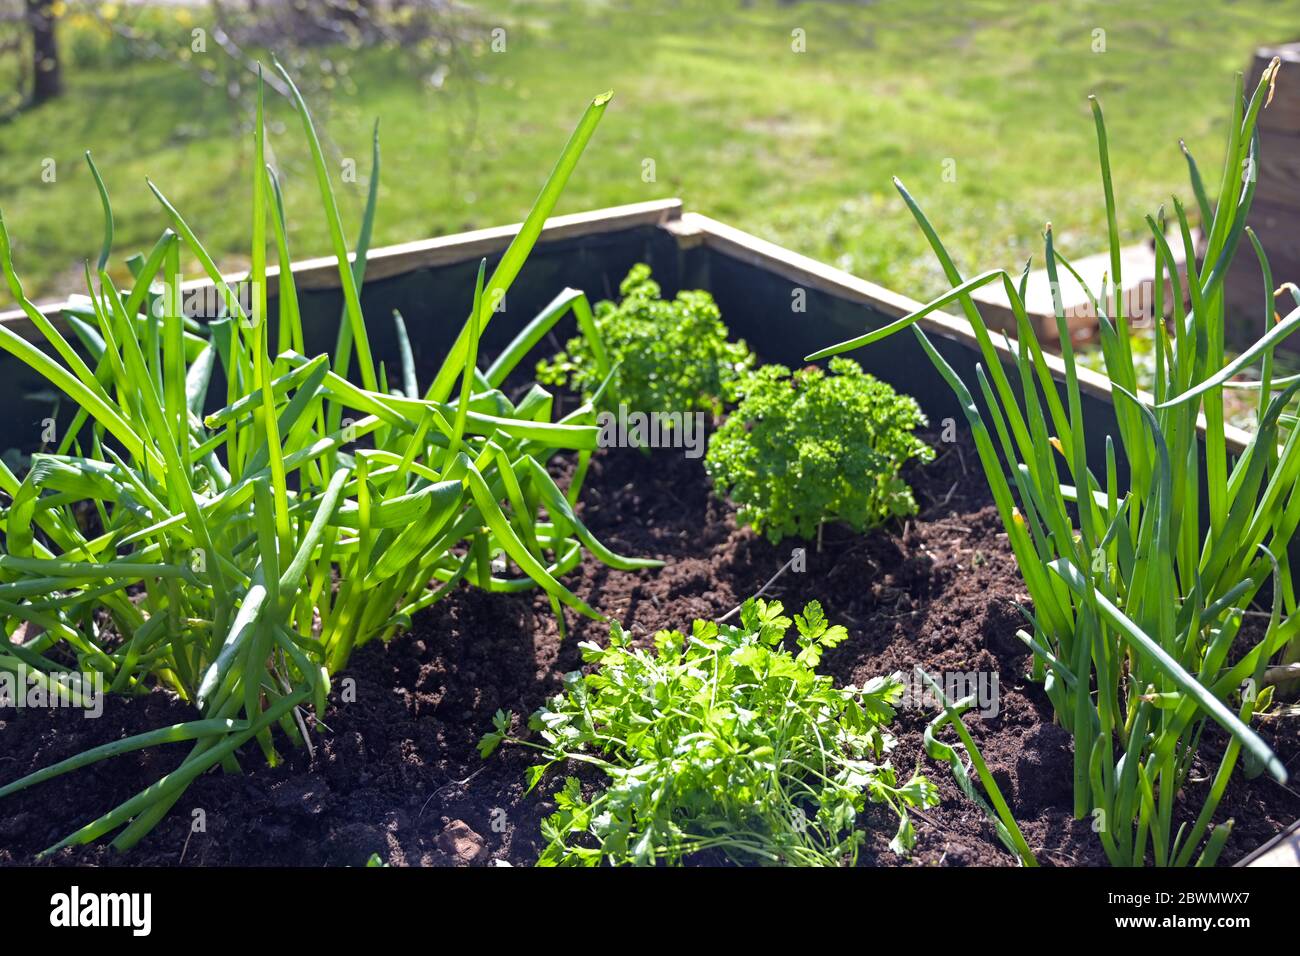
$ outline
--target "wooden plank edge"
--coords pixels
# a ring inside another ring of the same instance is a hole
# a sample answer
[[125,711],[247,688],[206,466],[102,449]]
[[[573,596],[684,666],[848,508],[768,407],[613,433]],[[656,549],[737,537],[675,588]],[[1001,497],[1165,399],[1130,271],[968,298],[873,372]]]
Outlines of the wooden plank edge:
[[[772,271],[800,285],[865,304],[893,318],[900,318],[922,309],[924,304],[881,286],[698,213],[683,213],[672,231],[702,236],[704,245],[743,262]],[[918,321],[924,330],[978,350],[978,342],[967,319],[936,311]],[[1113,403],[1111,384],[1106,375],[1078,366],[1077,375],[1081,391]],[[1231,454],[1240,455],[1249,444],[1252,435],[1241,429],[1226,425],[1224,429],[1225,444]],[[1045,357],[1053,377],[1064,382],[1066,366],[1059,356],[1046,352]],[[994,338],[994,348],[1005,361],[1015,364],[1016,354],[1005,343]],[[1198,431],[1204,437],[1206,422],[1202,415],[1198,421]],[[1143,392],[1138,394],[1148,405],[1155,401],[1150,394]]]
[[1233,865],[1237,867],[1293,867],[1300,866],[1300,822],[1298,820]]
[[[418,269],[458,263],[503,251],[519,231],[522,222],[376,248],[367,257],[366,282],[388,278]],[[618,231],[644,225],[662,226],[682,216],[682,201],[676,197],[604,208],[546,219],[538,243],[545,243],[576,237]],[[314,290],[339,288],[337,257],[327,256],[297,261],[291,267],[297,285],[300,289]],[[21,308],[0,312],[0,322],[32,342],[41,338]],[[63,301],[41,303],[38,308],[60,326],[65,326],[58,316]],[[184,282],[181,288],[185,292],[209,288],[211,281],[205,277]],[[274,298],[278,293],[278,283],[271,281],[279,276],[279,266],[270,266],[268,270],[268,296]],[[247,277],[247,270],[223,274],[223,280],[233,283]]]

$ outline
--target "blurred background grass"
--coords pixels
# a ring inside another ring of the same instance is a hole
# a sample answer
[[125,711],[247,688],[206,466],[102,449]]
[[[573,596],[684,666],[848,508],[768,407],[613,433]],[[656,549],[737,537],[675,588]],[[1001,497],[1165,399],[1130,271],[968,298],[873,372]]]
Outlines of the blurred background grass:
[[[1218,179],[1233,71],[1244,69],[1256,45],[1296,38],[1300,13],[1270,0],[1153,0],[1139,4],[1085,0],[881,0],[869,3],[661,0],[519,0],[465,4],[379,0],[300,4],[258,0],[253,13],[237,2],[91,4],[5,0],[9,12],[0,49],[0,96],[9,95],[0,126],[0,201],[28,293],[45,299],[79,289],[83,259],[95,256],[100,240],[99,202],[81,154],[89,147],[107,182],[117,218],[117,261],[152,244],[165,223],[144,182],[146,174],[173,200],[226,270],[248,264],[252,62],[276,49],[303,83],[325,138],[350,236],[356,231],[368,181],[371,125],[380,118],[383,165],[375,242],[380,245],[520,220],[589,97],[611,87],[617,94],[561,205],[562,213],[674,195],[706,213],[920,299],[946,288],[920,235],[889,182],[898,174],[923,204],[965,269],[1018,265],[1040,250],[1043,221],[1052,219],[1061,248],[1076,256],[1101,248],[1105,227],[1088,93],[1098,94],[1106,111],[1122,228],[1133,239],[1143,235],[1142,216],[1174,192],[1190,200],[1178,139],[1185,138],[1209,180]],[[285,183],[294,257],[323,254],[329,247],[297,121],[287,101],[269,94],[270,146]],[[32,106],[23,8],[46,6],[57,28],[62,94]]]

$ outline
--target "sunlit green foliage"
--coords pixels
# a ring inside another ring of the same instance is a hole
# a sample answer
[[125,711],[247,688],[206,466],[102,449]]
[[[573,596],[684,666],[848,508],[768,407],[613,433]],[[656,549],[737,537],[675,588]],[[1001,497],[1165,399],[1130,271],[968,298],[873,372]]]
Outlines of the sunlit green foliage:
[[[278,178],[265,161],[261,95],[253,137],[250,282],[231,288],[180,212],[154,187],[169,224],[148,255],[133,261],[134,283],[121,291],[105,270],[115,236],[107,192],[100,181],[106,229],[95,275],[87,269],[88,294],[64,311],[83,348],[79,351],[24,295],[0,218],[0,264],[12,293],[51,348],[43,352],[3,325],[0,346],[44,375],[78,410],[54,453],[37,453],[23,479],[1,465],[3,547],[0,559],[1,668],[53,683],[69,668],[97,674],[114,693],[141,694],[161,684],[195,706],[202,719],[114,743],[0,787],[0,797],[97,760],[158,743],[193,740],[191,752],[175,771],[49,849],[85,842],[123,827],[114,845],[129,848],[156,824],[195,777],[218,764],[237,771],[239,747],[255,738],[269,763],[278,763],[276,727],[294,744],[310,734],[304,707],[323,717],[331,676],[346,665],[354,647],[392,635],[463,580],[495,592],[542,587],[558,616],[564,606],[596,619],[599,614],[557,580],[589,551],[618,569],[658,565],[612,554],[584,528],[573,510],[582,474],[562,494],[544,465],[555,452],[567,449],[585,465],[599,438],[589,404],[553,422],[551,395],[537,386],[513,402],[498,388],[524,354],[513,345],[485,374],[477,366],[478,340],[496,301],[515,278],[609,101],[608,93],[591,102],[518,234],[490,277],[480,265],[472,312],[439,371],[423,391],[407,361],[393,383],[371,353],[360,297],[379,169],[377,137],[370,197],[355,261],[350,262],[327,165],[302,97],[294,99],[311,152],[345,302],[334,353],[306,357]],[[223,318],[202,323],[182,313],[180,248],[198,259],[223,302]],[[273,240],[278,260],[278,324],[269,321],[267,251]],[[209,385],[219,365],[227,390],[207,415]],[[541,334],[566,311],[556,307],[519,334]]]
[[[594,321],[614,375],[600,395],[597,409],[615,411],[622,405],[634,412],[684,413],[702,411],[717,415],[732,398],[739,381],[754,359],[744,342],[731,342],[712,295],[702,290],[681,291],[674,299],[664,299],[647,265],[635,265],[620,285],[621,302],[603,301],[595,306]],[[540,383],[564,385],[589,397],[597,394],[605,378],[590,336],[583,335],[568,341],[565,351],[538,365],[537,374]]]
[[[1139,394],[1139,371],[1126,316],[1109,305],[1122,300],[1121,245],[1102,108],[1093,100],[1111,264],[1108,284],[1092,295],[1119,433],[1107,438],[1105,461],[1089,461],[1076,361],[1059,295],[1055,306],[1065,372],[1062,392],[1027,319],[1019,278],[997,268],[965,280],[917,202],[899,183],[899,190],[938,258],[953,290],[912,314],[809,357],[814,360],[854,349],[909,327],[959,398],[1032,603],[1028,629],[1016,633],[1033,654],[1033,671],[1074,739],[1074,815],[1089,818],[1108,857],[1115,865],[1213,865],[1234,823],[1214,819],[1239,759],[1285,783],[1288,770],[1249,724],[1269,708],[1274,690],[1263,683],[1270,660],[1300,656],[1300,623],[1289,551],[1300,518],[1300,429],[1281,437],[1280,417],[1300,389],[1300,377],[1273,375],[1273,348],[1300,326],[1300,300],[1283,307],[1262,247],[1246,223],[1256,186],[1260,142],[1256,122],[1278,76],[1276,59],[1248,97],[1238,75],[1222,182],[1211,195],[1189,151],[1184,156],[1206,240],[1198,251],[1183,204],[1175,197],[1172,212],[1188,265],[1186,298],[1166,233],[1164,207],[1145,220],[1157,251],[1154,314],[1165,316],[1165,277],[1172,283],[1171,328],[1157,321],[1152,394]],[[1224,352],[1223,278],[1244,239],[1254,248],[1261,270],[1259,325],[1266,331],[1253,345],[1231,360]],[[976,376],[986,413],[916,322],[949,304],[963,308],[983,354]],[[1230,460],[1225,442],[1223,388],[1236,374],[1259,363],[1258,427],[1240,456]],[[1221,726],[1229,736],[1194,822],[1175,825],[1209,720]],[[999,282],[1015,312],[1019,339],[1001,356],[969,292]],[[1061,266],[1085,282],[1057,250],[1050,225],[1045,232],[1045,263],[1054,288]],[[1251,621],[1247,614],[1270,585],[1271,610]],[[1198,439],[1198,416],[1204,414],[1203,441]],[[1129,471],[1121,478],[1120,451]]]
[[916,511],[914,496],[899,471],[909,461],[928,462],[934,451],[912,432],[927,423],[916,401],[863,371],[853,360],[839,359],[830,363],[830,374],[813,366],[794,373],[779,365],[766,365],[747,377],[738,388],[741,400],[726,422],[711,438],[705,464],[718,489],[739,506],[739,517],[775,542],[786,537],[813,538],[825,521],[841,521],[860,531]]
[[696,620],[689,637],[678,631],[659,631],[652,650],[637,649],[619,625],[613,624],[608,647],[581,644],[590,672],[566,675],[565,689],[537,711],[528,723],[536,737],[512,737],[510,715],[501,713],[479,747],[485,757],[503,742],[536,748],[543,760],[527,773],[531,790],[551,768],[595,767],[605,775],[601,784],[586,797],[578,779],[570,777],[555,798],[558,810],[544,822],[540,865],[675,865],[692,854],[713,850],[741,864],[821,866],[853,865],[865,838],[862,819],[868,804],[882,804],[895,812],[899,823],[890,847],[905,855],[916,840],[908,810],[936,805],[939,793],[919,772],[901,783],[888,757],[894,741],[886,729],[905,690],[899,675],[873,678],[863,687],[835,687],[832,678],[817,673],[822,653],[848,638],[844,627],[830,624],[816,601],[794,616],[796,653],[783,646],[792,622],[779,603],[757,599],[743,605],[739,626]]

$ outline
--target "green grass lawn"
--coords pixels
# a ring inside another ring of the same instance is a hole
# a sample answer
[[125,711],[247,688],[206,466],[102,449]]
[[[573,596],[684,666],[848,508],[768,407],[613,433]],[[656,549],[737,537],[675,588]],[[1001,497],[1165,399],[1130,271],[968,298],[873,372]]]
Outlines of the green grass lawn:
[[[966,2],[883,0],[873,4],[696,2],[513,0],[478,7],[481,27],[505,26],[508,49],[497,54],[485,43],[470,51],[472,71],[454,72],[440,90],[378,49],[338,53],[350,79],[312,102],[328,129],[333,161],[356,160],[357,183],[335,182],[353,233],[365,195],[371,123],[382,119],[383,173],[375,242],[388,243],[519,220],[589,97],[612,87],[616,96],[562,203],[563,212],[676,195],[704,212],[913,296],[923,297],[943,287],[926,246],[889,182],[896,173],[922,202],[965,268],[1019,264],[1040,251],[1042,223],[1050,218],[1066,253],[1096,252],[1105,237],[1089,92],[1098,94],[1106,111],[1122,227],[1131,238],[1143,234],[1142,216],[1175,191],[1189,199],[1178,139],[1184,136],[1208,178],[1217,180],[1233,72],[1246,66],[1256,44],[1293,39],[1300,23],[1274,2]],[[226,269],[247,265],[250,139],[247,113],[221,91],[174,67],[142,60],[109,68],[71,65],[65,98],[0,126],[0,201],[29,294],[47,298],[80,287],[82,262],[100,243],[98,199],[80,152],[92,149],[114,199],[119,257],[150,246],[165,223],[144,182],[146,174],[174,201]],[[296,119],[287,102],[271,101],[271,146],[286,182],[294,256],[323,254],[328,245]],[[475,133],[464,136],[470,102],[477,102]],[[791,51],[794,29],[805,31],[806,52]],[[642,179],[646,159],[655,161],[655,182]],[[42,181],[48,158],[54,160],[55,182]],[[1093,52],[1097,29],[1104,30],[1105,52]],[[189,27],[178,24],[178,43],[188,42]],[[1284,68],[1279,83],[1300,82]]]

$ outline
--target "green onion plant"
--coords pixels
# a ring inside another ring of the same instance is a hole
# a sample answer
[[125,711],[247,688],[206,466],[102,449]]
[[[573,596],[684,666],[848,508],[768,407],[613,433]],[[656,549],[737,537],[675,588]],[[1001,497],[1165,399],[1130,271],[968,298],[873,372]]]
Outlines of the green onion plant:
[[[313,121],[290,76],[277,64],[307,136],[345,303],[333,353],[308,356],[288,247],[284,208],[277,175],[265,161],[263,99],[259,82],[252,182],[251,269],[246,285],[228,283],[182,214],[150,183],[169,224],[149,253],[130,260],[134,282],[120,290],[104,270],[112,251],[113,221],[107,192],[96,170],[106,227],[96,268],[86,268],[88,293],[65,312],[77,347],[25,296],[13,264],[10,240],[0,217],[0,263],[10,291],[50,348],[44,351],[0,326],[0,347],[33,368],[75,403],[76,415],[53,453],[36,454],[22,479],[0,464],[0,488],[9,500],[1,513],[0,606],[7,638],[0,650],[0,667],[52,681],[69,666],[98,675],[112,692],[139,694],[161,684],[195,706],[199,719],[109,744],[0,787],[0,797],[101,759],[160,743],[188,742],[191,750],[175,770],[45,851],[88,842],[116,830],[115,847],[131,847],[158,822],[197,776],[216,766],[238,771],[245,742],[255,741],[268,763],[278,762],[276,729],[297,744],[309,733],[304,708],[323,716],[331,679],[358,645],[395,634],[462,581],[496,592],[542,587],[558,616],[565,607],[597,619],[599,613],[559,582],[587,550],[617,569],[657,565],[613,554],[590,534],[573,511],[585,468],[563,493],[547,472],[546,461],[558,451],[574,451],[584,467],[598,441],[590,404],[552,421],[552,396],[537,385],[513,402],[500,387],[534,342],[583,297],[569,290],[525,328],[486,372],[479,370],[479,337],[531,250],[611,97],[603,94],[588,106],[518,233],[490,276],[480,264],[472,312],[432,382],[417,383],[403,319],[395,318],[404,361],[396,382],[373,357],[359,295],[374,214],[379,161],[377,127],[371,185],[355,257],[350,263],[340,214]],[[196,259],[226,308],[218,320],[199,322],[182,312],[181,253]],[[268,250],[277,257],[278,322],[268,319]],[[220,408],[203,415],[217,364],[227,384]],[[501,573],[502,555],[519,571]]]
[[[962,715],[977,704],[973,694],[954,702],[948,698],[941,685],[918,665],[914,670],[936,698],[941,710],[926,727],[923,737],[926,752],[932,759],[947,762],[961,791],[985,813],[1002,843],[1026,866],[1037,867],[1037,860],[1020,830],[995,779],[989,770],[983,756],[962,719]],[[960,749],[940,741],[938,735],[948,724],[953,727],[959,739]],[[973,770],[988,800],[976,789],[969,772]]]
[[[1269,262],[1246,221],[1254,192],[1260,142],[1255,123],[1272,92],[1279,66],[1275,59],[1248,98],[1238,77],[1222,180],[1213,205],[1194,160],[1186,153],[1193,194],[1207,238],[1199,256],[1183,203],[1173,199],[1174,223],[1185,250],[1188,308],[1162,211],[1146,218],[1158,255],[1154,286],[1157,347],[1154,394],[1138,393],[1127,315],[1109,306],[1122,301],[1120,241],[1102,110],[1092,98],[1108,224],[1111,269],[1098,294],[1089,289],[1098,316],[1105,367],[1113,387],[1118,435],[1107,437],[1105,462],[1088,462],[1079,381],[1057,280],[1062,267],[1088,288],[1045,231],[1045,262],[1053,292],[1065,374],[1060,390],[1026,316],[1023,300],[1029,267],[1018,278],[1000,269],[963,279],[929,220],[901,183],[895,183],[943,267],[952,290],[897,321],[810,356],[814,360],[861,347],[908,327],[962,402],[988,482],[1034,605],[1019,636],[1033,653],[1033,671],[1074,741],[1074,810],[1077,818],[1091,817],[1105,852],[1114,865],[1211,865],[1224,846],[1232,821],[1215,824],[1216,812],[1237,763],[1285,782],[1286,768],[1249,724],[1270,704],[1273,689],[1262,687],[1265,669],[1280,654],[1294,661],[1300,646],[1300,624],[1288,548],[1300,518],[1300,438],[1294,428],[1282,443],[1278,417],[1300,387],[1300,380],[1272,376],[1272,352],[1300,323],[1300,307],[1277,316]],[[1254,249],[1263,275],[1264,334],[1239,356],[1225,359],[1223,278],[1244,237]],[[988,416],[916,322],[952,303],[963,308],[983,356],[975,374]],[[1225,441],[1222,390],[1229,379],[1257,361],[1261,366],[1258,428],[1243,452],[1230,462]],[[1197,813],[1185,815],[1179,804],[1209,720],[1226,731],[1226,743]],[[1019,332],[1005,362],[969,293],[999,281],[1009,298]],[[1246,614],[1258,597],[1272,608],[1253,619]],[[1128,480],[1120,480],[1119,455],[1128,463]],[[1204,416],[1204,443],[1198,441],[1198,416]],[[1172,310],[1171,330],[1164,325],[1166,303]]]

